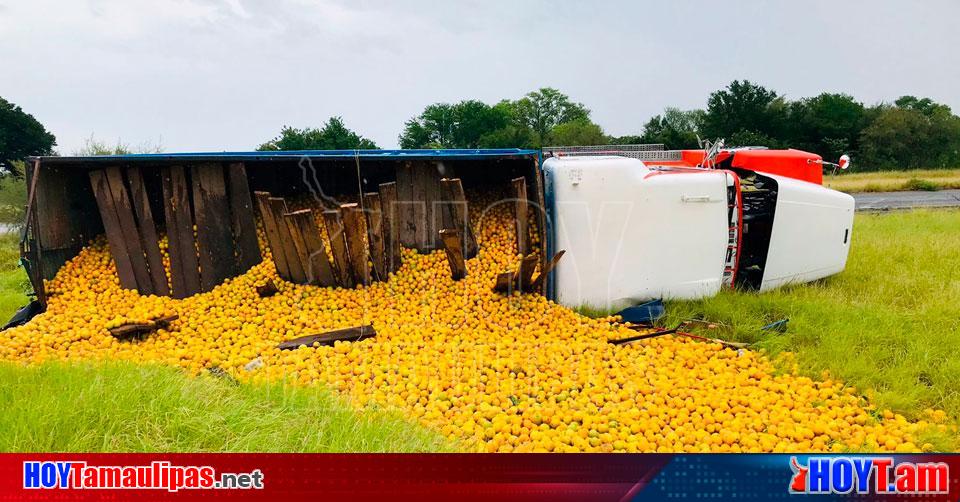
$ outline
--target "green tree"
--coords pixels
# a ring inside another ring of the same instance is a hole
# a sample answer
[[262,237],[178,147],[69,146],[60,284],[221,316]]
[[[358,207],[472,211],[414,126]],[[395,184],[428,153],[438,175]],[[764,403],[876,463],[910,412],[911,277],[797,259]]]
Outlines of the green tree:
[[471,148],[492,147],[491,143],[500,143],[519,136],[505,131],[511,124],[511,109],[503,104],[492,106],[476,100],[466,100],[455,104],[439,103],[428,105],[420,115],[407,121],[399,139],[400,147],[406,149],[429,148]]
[[341,150],[364,149],[377,149],[378,147],[373,141],[359,135],[345,126],[341,117],[337,116],[329,119],[321,129],[310,128],[298,129],[287,126],[283,127],[279,136],[270,141],[260,145],[256,150],[260,151],[301,150]]
[[855,155],[859,147],[859,138],[868,121],[865,106],[849,95],[839,94],[823,93],[815,97],[806,98],[790,103],[788,137],[783,140],[788,146],[813,152],[819,154],[826,159],[835,161],[841,155],[845,153]]
[[775,92],[746,80],[735,80],[725,89],[716,91],[710,95],[702,128],[704,134],[709,138],[726,138],[727,144],[735,145],[731,140],[737,132],[739,137],[743,137],[745,132],[754,131],[751,136],[775,139],[783,138],[787,119],[787,105],[785,100]]
[[534,141],[534,146],[539,147],[551,142],[556,142],[549,135],[557,125],[589,118],[590,112],[583,104],[574,102],[566,95],[556,89],[547,87],[529,93],[522,98],[512,103],[513,116],[518,126],[529,128]]
[[697,148],[699,135],[703,126],[705,111],[698,109],[685,111],[677,108],[667,107],[662,115],[653,116],[644,126],[643,133],[635,144],[639,143],[664,144],[665,148],[670,149]]
[[602,145],[608,143],[608,138],[600,126],[594,123],[587,118],[583,117],[575,120],[561,123],[553,127],[549,134],[551,143],[559,146],[572,145]]
[[862,132],[859,140],[861,145],[861,159],[859,163],[867,169],[885,169],[935,167],[954,167],[960,163],[960,118],[953,114],[948,106],[936,103],[926,98],[920,99],[910,96],[903,96],[892,105],[882,104],[870,111],[874,118]]
[[0,168],[18,177],[23,173],[14,165],[14,161],[19,161],[29,156],[40,155],[51,155],[56,142],[54,135],[49,132],[31,115],[26,113],[18,106],[0,97]]

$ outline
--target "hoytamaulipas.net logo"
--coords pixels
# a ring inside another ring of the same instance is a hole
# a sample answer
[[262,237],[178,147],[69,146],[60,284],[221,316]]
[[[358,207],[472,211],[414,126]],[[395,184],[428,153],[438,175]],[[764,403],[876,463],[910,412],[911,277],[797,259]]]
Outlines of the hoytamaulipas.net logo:
[[264,489],[264,476],[260,469],[242,473],[217,473],[212,466],[186,466],[174,465],[165,461],[153,461],[150,465],[128,466],[90,465],[81,461],[24,461],[23,466],[24,471],[23,484],[24,489],[154,489],[175,492],[186,489]]
[[897,494],[947,494],[949,489],[949,465],[942,462],[930,462],[922,463],[907,461],[898,462],[892,457],[809,457],[805,464],[801,464],[796,457],[791,457],[790,464],[793,474],[789,487],[790,493],[807,494]]

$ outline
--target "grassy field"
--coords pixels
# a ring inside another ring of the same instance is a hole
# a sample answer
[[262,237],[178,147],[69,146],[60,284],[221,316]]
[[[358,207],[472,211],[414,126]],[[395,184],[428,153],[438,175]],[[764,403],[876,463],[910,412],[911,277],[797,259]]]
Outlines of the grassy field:
[[[942,408],[955,420],[960,419],[960,386],[956,385],[960,369],[960,261],[960,210],[918,211],[877,214],[857,214],[854,226],[852,248],[846,270],[841,274],[812,284],[795,286],[761,294],[731,292],[700,301],[668,303],[668,325],[684,319],[706,319],[718,323],[718,328],[702,330],[714,337],[749,342],[774,354],[786,351],[793,352],[801,372],[817,377],[825,370],[873,398],[878,406],[919,418],[926,407]],[[760,326],[789,317],[786,333],[761,332]]]
[[859,192],[871,192],[917,190],[927,190],[956,189],[960,188],[960,169],[933,169],[929,170],[917,170],[843,173],[835,176],[831,175],[824,175],[824,185],[830,188],[848,193]]
[[374,410],[359,412],[317,387],[306,388],[280,385],[238,384],[211,376],[191,379],[173,368],[114,363],[73,365],[48,363],[35,369],[0,363],[0,403],[17,403],[0,414],[0,452],[56,451],[161,452],[400,452],[451,451],[454,446],[433,432],[390,413]]
[[6,323],[18,308],[30,302],[27,294],[32,291],[25,272],[19,264],[18,234],[13,233],[0,234],[0,326]]

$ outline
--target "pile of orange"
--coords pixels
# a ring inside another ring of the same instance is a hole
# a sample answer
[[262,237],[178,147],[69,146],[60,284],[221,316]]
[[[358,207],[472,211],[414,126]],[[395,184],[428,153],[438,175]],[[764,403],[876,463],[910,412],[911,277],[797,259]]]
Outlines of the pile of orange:
[[[486,451],[756,452],[779,451],[917,451],[930,447],[916,440],[919,432],[944,418],[934,413],[930,421],[911,422],[900,415],[875,409],[852,389],[829,379],[816,380],[777,370],[762,353],[670,336],[621,345],[610,345],[607,340],[637,334],[610,318],[590,319],[535,294],[504,296],[491,291],[497,274],[516,266],[513,225],[503,205],[475,223],[481,252],[467,262],[468,277],[453,282],[443,251],[424,254],[404,249],[402,268],[387,281],[353,289],[293,285],[278,278],[268,251],[262,263],[211,291],[182,300],[138,294],[121,288],[105,242],[98,239],[65,265],[48,285],[49,309],[26,325],[0,334],[0,359],[33,364],[48,360],[119,359],[175,365],[195,375],[216,367],[241,380],[266,379],[329,387],[360,407],[372,404],[395,408],[454,439],[465,448]],[[282,340],[371,323],[378,335],[358,342],[280,351],[276,347]],[[110,326],[156,318],[176,312],[180,319],[141,340],[118,341],[107,331]],[[275,296],[259,298],[255,287],[271,280],[280,288]]]

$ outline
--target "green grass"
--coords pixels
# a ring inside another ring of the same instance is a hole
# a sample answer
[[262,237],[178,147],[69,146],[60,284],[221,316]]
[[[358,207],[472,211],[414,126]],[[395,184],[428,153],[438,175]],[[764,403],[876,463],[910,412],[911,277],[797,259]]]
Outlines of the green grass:
[[[704,319],[718,323],[718,327],[707,331],[717,338],[749,342],[774,354],[785,351],[795,352],[802,373],[817,377],[824,369],[872,398],[877,405],[916,418],[928,407],[944,409],[954,420],[960,419],[960,297],[960,210],[921,210],[884,214],[858,214],[855,221],[851,253],[844,273],[810,284],[789,287],[765,293],[726,292],[715,297],[697,301],[667,303],[667,325],[685,319]],[[782,318],[790,318],[786,333],[763,332],[759,327]]]
[[0,415],[0,452],[50,451],[74,452],[402,452],[451,451],[454,446],[433,432],[385,411],[373,409],[360,412],[318,387],[295,387],[278,384],[238,384],[210,376],[191,378],[169,367],[120,363],[70,365],[49,362],[34,369],[6,363],[0,365],[0,402],[8,404]]
[[19,250],[18,246],[19,236],[14,233],[0,234],[0,326],[6,323],[15,312],[30,301],[27,295],[32,289],[24,270],[19,264]]
[[845,172],[835,175],[825,175],[823,184],[828,187],[837,190],[850,193],[857,192],[867,192],[923,190],[960,189],[960,169],[925,169],[920,170],[885,171],[869,172]]

